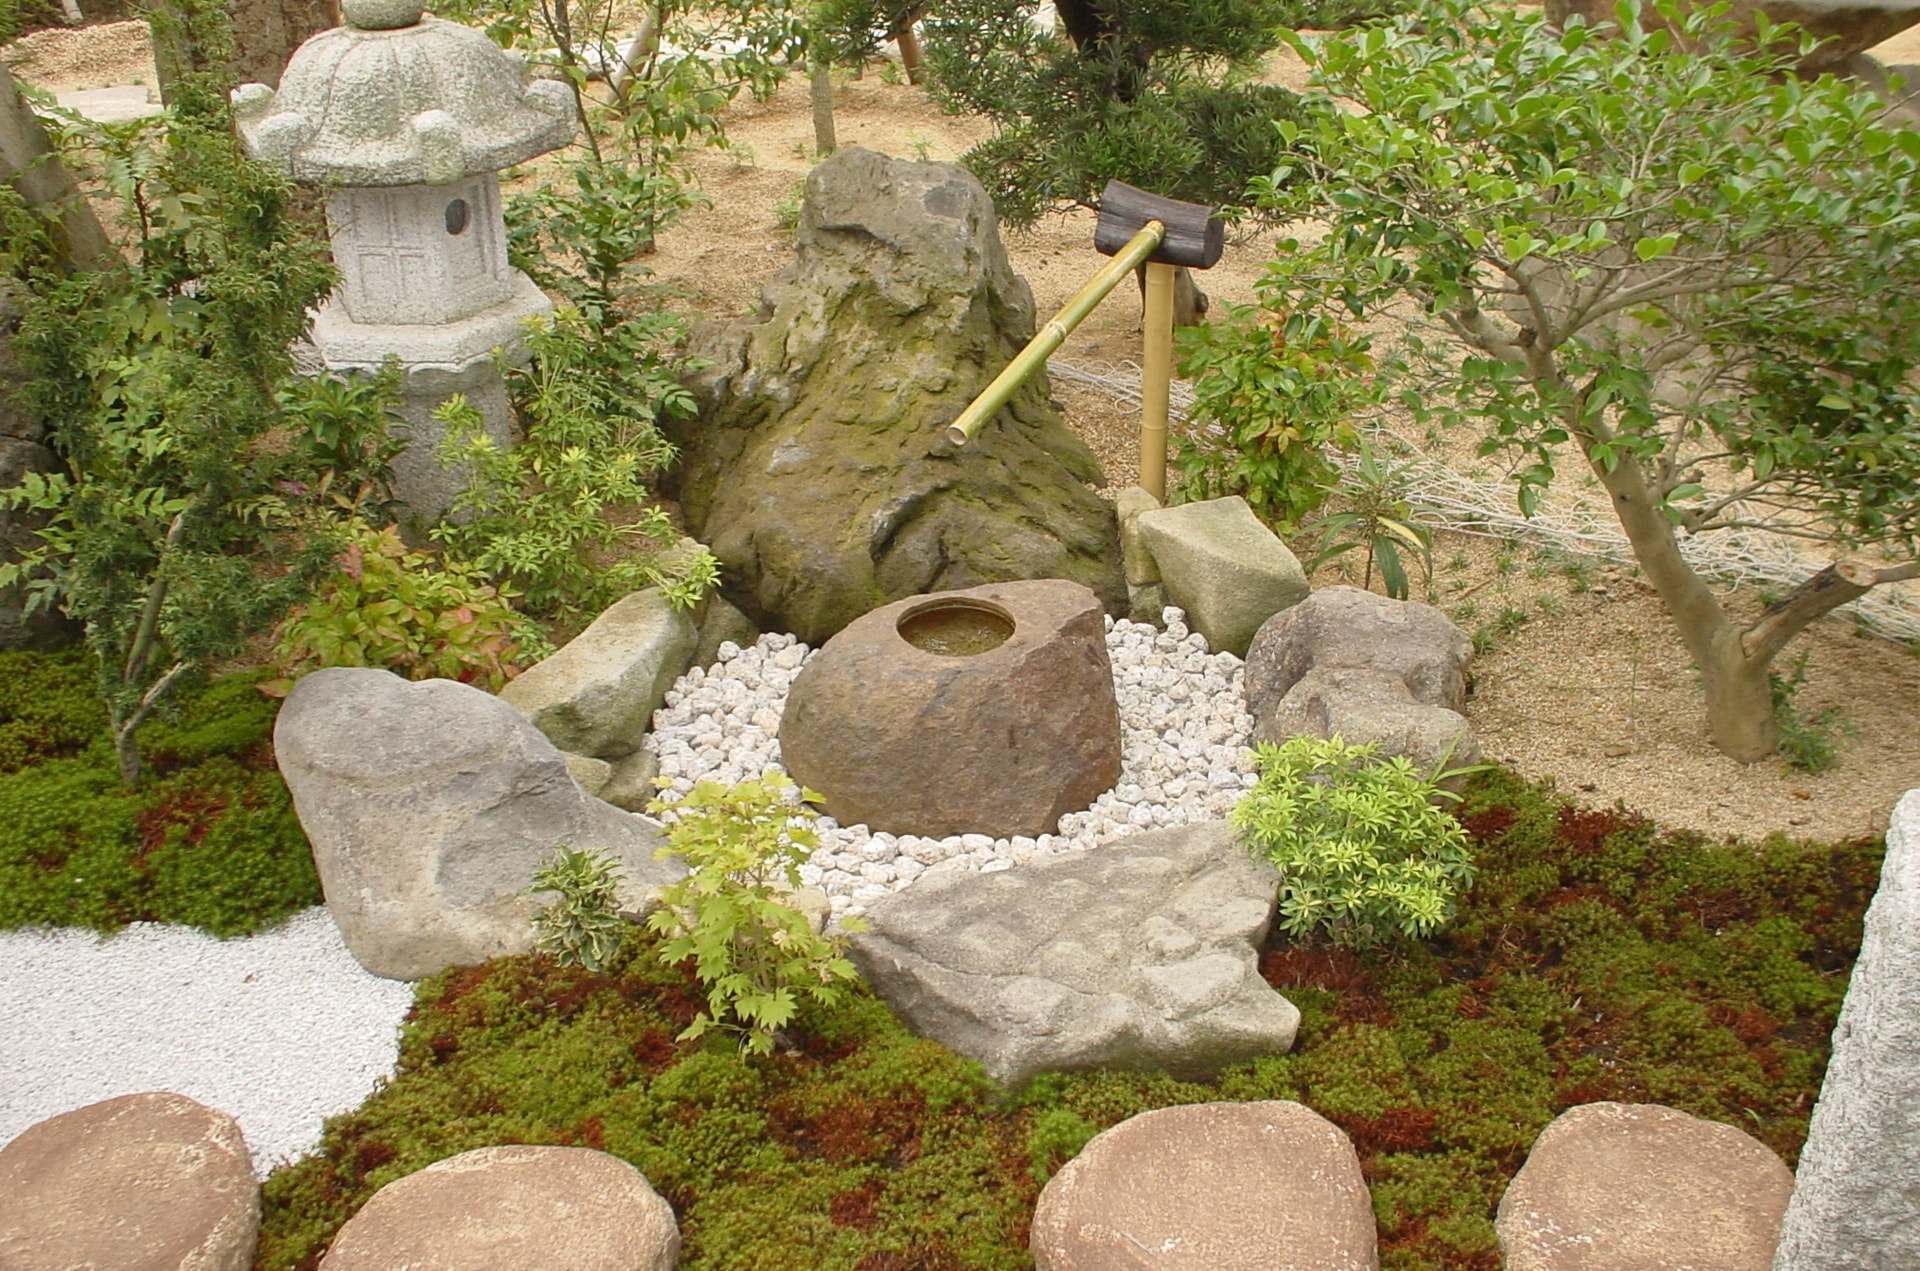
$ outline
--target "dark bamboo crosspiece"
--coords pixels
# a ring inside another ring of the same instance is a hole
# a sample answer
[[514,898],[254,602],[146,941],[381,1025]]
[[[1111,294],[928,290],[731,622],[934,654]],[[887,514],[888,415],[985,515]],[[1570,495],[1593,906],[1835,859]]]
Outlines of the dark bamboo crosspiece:
[[1159,196],[1118,181],[1110,181],[1102,191],[1094,245],[1102,255],[1113,256],[1151,221],[1159,221],[1167,228],[1160,246],[1147,258],[1148,262],[1206,270],[1219,261],[1224,249],[1225,224],[1210,208]]

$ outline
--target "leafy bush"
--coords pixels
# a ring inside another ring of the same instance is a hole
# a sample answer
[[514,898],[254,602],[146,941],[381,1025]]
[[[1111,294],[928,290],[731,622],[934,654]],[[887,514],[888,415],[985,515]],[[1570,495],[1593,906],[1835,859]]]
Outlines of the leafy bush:
[[468,567],[407,548],[394,526],[377,532],[362,522],[355,524],[347,550],[336,559],[337,573],[322,583],[316,596],[287,616],[274,633],[280,677],[260,687],[274,696],[284,696],[299,675],[326,666],[375,667],[391,670],[410,679],[448,678],[498,691],[518,670],[524,649],[538,658],[545,639],[511,607],[508,598]]
[[564,844],[557,847],[553,859],[534,874],[529,893],[554,892],[558,898],[540,908],[533,917],[537,950],[554,957],[562,966],[580,966],[596,973],[605,970],[620,946],[626,923],[617,910],[617,894],[621,875],[614,860],[600,852],[576,849]]
[[787,801],[793,782],[780,773],[728,787],[703,781],[677,803],[653,802],[649,810],[673,815],[661,856],[679,854],[693,872],[661,892],[662,907],[649,916],[648,928],[667,937],[659,947],[659,957],[670,964],[692,959],[695,976],[707,987],[707,1007],[680,1036],[686,1041],[717,1027],[738,1032],[748,1053],[769,1054],[777,1035],[794,1019],[801,996],[826,1005],[839,1000],[839,983],[857,978],[851,963],[839,955],[838,941],[815,931],[806,916],[786,900],[789,893],[801,885],[798,869],[818,842],[805,823],[812,811]]
[[528,438],[503,450],[484,432],[478,411],[457,395],[435,413],[448,427],[440,453],[442,463],[466,466],[471,482],[453,505],[464,520],[442,522],[435,532],[452,556],[517,589],[528,611],[543,616],[593,615],[640,586],[661,585],[674,603],[690,607],[717,579],[717,565],[705,550],[667,558],[663,550],[679,536],[665,512],[649,502],[647,480],[666,465],[674,451],[655,426],[660,414],[690,415],[692,396],[675,379],[661,347],[672,321],[658,314],[621,323],[612,333],[595,328],[579,311],[563,311],[551,322],[529,324],[532,365],[509,380]]
[[1240,494],[1260,517],[1284,534],[1323,503],[1340,474],[1327,450],[1351,447],[1356,439],[1351,421],[1357,412],[1381,399],[1371,375],[1370,340],[1321,315],[1304,312],[1262,321],[1250,308],[1232,307],[1226,319],[1181,330],[1181,373],[1195,383],[1190,431],[1179,439],[1176,462],[1183,475],[1182,496],[1190,500]]
[[[257,673],[242,673],[186,690],[146,726],[144,746],[156,776],[134,788],[120,782],[108,734],[105,707],[92,695],[90,735],[84,745],[70,732],[60,747],[0,775],[0,929],[38,924],[87,926],[110,932],[134,921],[181,922],[224,937],[262,930],[321,900],[317,872],[284,784],[272,764],[269,742],[276,706],[256,692]],[[55,658],[0,653],[0,680],[26,698],[64,701],[76,725],[84,702],[78,674],[84,652]],[[23,718],[18,713],[0,725],[0,738]]]
[[1423,939],[1454,916],[1456,895],[1473,885],[1472,855],[1462,829],[1433,800],[1438,788],[1418,774],[1405,756],[1381,759],[1374,744],[1349,745],[1341,739],[1299,736],[1279,745],[1258,746],[1259,782],[1234,809],[1231,822],[1246,833],[1249,848],[1282,871],[1278,913],[1284,931],[1297,938],[1323,931],[1344,947],[1365,947],[1390,936]]

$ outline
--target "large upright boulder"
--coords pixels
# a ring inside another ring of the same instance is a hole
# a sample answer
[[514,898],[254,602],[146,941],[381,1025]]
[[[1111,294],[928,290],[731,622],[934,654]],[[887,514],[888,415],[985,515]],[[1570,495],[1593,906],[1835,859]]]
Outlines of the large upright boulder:
[[653,891],[685,873],[677,859],[655,860],[660,826],[586,794],[569,773],[565,756],[510,706],[485,691],[447,679],[410,682],[383,670],[331,667],[307,675],[291,691],[274,727],[275,754],[314,854],[330,913],[354,957],[373,975],[409,980],[531,948],[534,902],[522,893],[558,845],[607,851],[617,858],[624,875],[622,911],[637,915],[650,906]]
[[1883,1271],[1920,1265],[1920,1056],[1920,789],[1907,792],[1892,813],[1879,887],[1867,912],[1861,948],[1832,1039],[1832,1053],[1799,1162],[1795,1186],[1784,1217],[1774,1271]]
[[1253,858],[1223,821],[1131,835],[1100,849],[1040,859],[989,874],[939,867],[868,910],[869,931],[852,937],[850,949],[861,975],[913,1031],[981,1062],[991,1077],[1013,1086],[1043,1071],[1104,1067],[1163,1070],[1183,1079],[1208,1079],[1224,1067],[1291,1048],[1300,1013],[1259,976],[1256,954],[1272,920],[1279,879],[1271,865]]
[[725,593],[763,628],[790,631],[815,646],[876,605],[911,595],[1028,578],[1066,578],[1090,587],[1116,616],[1127,607],[1114,511],[1088,487],[1102,481],[1097,462],[1049,404],[1044,377],[1036,376],[962,449],[945,442],[941,431],[1007,363],[1035,331],[1031,291],[1008,265],[990,200],[975,178],[956,165],[908,162],[852,147],[817,166],[808,176],[794,264],[768,285],[756,317],[696,330],[691,351],[711,364],[692,383],[703,409],[674,438],[683,446],[677,485],[690,529],[720,558]]

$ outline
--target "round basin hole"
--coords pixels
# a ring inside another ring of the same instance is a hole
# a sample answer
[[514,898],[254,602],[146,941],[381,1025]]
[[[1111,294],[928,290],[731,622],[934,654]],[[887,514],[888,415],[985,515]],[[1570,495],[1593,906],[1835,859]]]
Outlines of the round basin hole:
[[941,656],[962,657],[984,653],[1004,643],[1015,632],[1011,616],[998,608],[980,602],[956,600],[937,602],[914,609],[901,618],[896,628],[900,636],[915,648]]

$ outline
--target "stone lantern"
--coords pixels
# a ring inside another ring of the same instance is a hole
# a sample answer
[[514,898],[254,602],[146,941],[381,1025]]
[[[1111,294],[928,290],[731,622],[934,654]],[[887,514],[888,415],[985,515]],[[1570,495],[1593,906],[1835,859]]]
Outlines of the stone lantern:
[[423,15],[419,0],[343,0],[345,25],[308,38],[289,60],[277,92],[263,84],[245,84],[233,94],[239,131],[251,155],[328,192],[327,218],[341,285],[313,316],[312,336],[328,369],[374,369],[396,356],[406,371],[403,406],[408,447],[395,461],[396,492],[419,530],[443,514],[461,487],[462,475],[441,468],[434,455],[442,431],[430,415],[449,395],[459,392],[480,409],[497,444],[508,444],[510,417],[496,350],[523,360],[522,323],[552,310],[551,302],[524,274],[508,265],[498,171],[569,143],[574,133],[574,102],[564,84],[528,78],[523,64],[475,30]]

